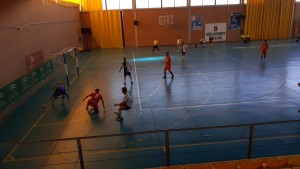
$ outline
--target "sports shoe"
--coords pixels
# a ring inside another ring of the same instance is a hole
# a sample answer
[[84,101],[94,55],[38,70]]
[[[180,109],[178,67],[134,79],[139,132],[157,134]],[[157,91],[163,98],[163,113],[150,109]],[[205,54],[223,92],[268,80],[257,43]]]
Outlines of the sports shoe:
[[300,114],[300,109],[298,111]]
[[296,83],[298,84],[299,87],[300,85],[300,83]]
[[166,76],[163,76],[163,78],[166,78]]
[[114,119],[117,121],[123,121],[123,117],[118,117]]
[[126,86],[126,82],[124,82],[125,87]]
[[94,110],[93,114],[99,114],[99,110],[97,109],[98,110]]
[[93,115],[98,115],[100,113],[94,111],[94,112],[88,114]]
[[174,76],[172,76],[171,79],[174,79]]
[[92,114],[96,111],[92,108],[89,110],[88,111],[89,114]]
[[131,86],[133,83],[133,81],[131,81]]

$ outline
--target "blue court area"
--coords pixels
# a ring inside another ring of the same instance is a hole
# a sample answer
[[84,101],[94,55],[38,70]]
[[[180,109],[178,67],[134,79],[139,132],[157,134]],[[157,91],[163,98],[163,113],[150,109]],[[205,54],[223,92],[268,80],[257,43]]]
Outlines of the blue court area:
[[[80,168],[80,156],[77,151],[80,143],[85,168],[92,169],[105,168],[109,169],[128,168],[148,168],[169,165],[241,159],[248,158],[249,148],[249,134],[253,134],[251,158],[300,153],[300,125],[297,121],[278,123],[271,122],[300,120],[298,110],[300,106],[300,88],[297,84],[300,80],[299,58],[300,44],[290,40],[284,41],[269,41],[269,48],[266,60],[261,62],[259,48],[261,42],[241,43],[216,43],[213,47],[197,48],[191,45],[188,49],[186,61],[182,61],[181,54],[175,46],[160,47],[160,53],[152,53],[152,48],[112,49],[101,49],[79,54],[80,77],[70,75],[70,85],[66,90],[70,97],[70,102],[62,105],[59,99],[51,106],[50,100],[56,84],[63,83],[64,77],[63,69],[59,66],[52,76],[45,80],[15,105],[15,109],[0,123],[0,155],[1,159],[0,168],[69,169]],[[113,112],[118,108],[113,105],[122,101],[123,72],[118,72],[125,56],[132,67],[133,86],[127,77],[127,88],[132,96],[134,105],[130,110],[123,112],[124,122],[115,121],[116,116]],[[98,115],[90,115],[85,109],[86,101],[81,101],[85,96],[93,92],[98,87],[104,98],[106,111],[99,102],[100,111]],[[175,78],[171,80],[171,76],[167,71],[167,78],[163,80],[164,54],[169,50],[172,60],[172,68]],[[63,138],[68,138],[64,141],[56,140]],[[255,124],[253,129],[249,124]],[[170,145],[167,150],[166,144]],[[166,142],[166,132],[168,137]]]

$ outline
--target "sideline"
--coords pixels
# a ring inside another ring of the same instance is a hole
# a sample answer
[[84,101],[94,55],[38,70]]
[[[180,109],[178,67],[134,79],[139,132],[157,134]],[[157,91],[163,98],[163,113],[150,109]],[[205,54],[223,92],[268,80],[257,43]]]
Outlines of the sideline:
[[135,57],[135,53],[133,52],[134,67],[135,71],[136,81],[137,91],[139,104],[140,114],[142,114],[141,102],[139,90],[139,86],[137,72],[136,63],[135,59],[136,61]]

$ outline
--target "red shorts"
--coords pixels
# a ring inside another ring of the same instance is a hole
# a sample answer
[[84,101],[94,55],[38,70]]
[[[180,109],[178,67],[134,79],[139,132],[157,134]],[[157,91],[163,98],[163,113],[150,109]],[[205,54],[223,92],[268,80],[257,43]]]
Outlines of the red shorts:
[[262,55],[266,55],[267,51],[265,50],[263,50],[261,51]]
[[169,70],[167,71],[171,71],[171,66],[169,65],[165,65],[164,71]]
[[93,100],[90,99],[89,101],[88,99],[87,106],[91,106],[95,109],[93,110],[98,110],[98,103]]

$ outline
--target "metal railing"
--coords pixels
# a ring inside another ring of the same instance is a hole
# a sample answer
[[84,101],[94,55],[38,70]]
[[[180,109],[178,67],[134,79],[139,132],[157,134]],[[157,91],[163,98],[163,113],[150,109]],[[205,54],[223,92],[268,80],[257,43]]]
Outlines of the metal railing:
[[[229,154],[236,151],[243,152],[239,158],[252,158],[255,150],[255,157],[265,156],[266,153],[261,153],[261,149],[268,149],[266,150],[278,149],[281,145],[284,151],[269,155],[284,155],[288,154],[299,153],[294,147],[299,147],[300,141],[300,120],[291,120],[289,121],[283,121],[259,123],[234,125],[228,125],[208,127],[192,128],[161,130],[103,135],[45,140],[38,140],[18,142],[0,143],[1,149],[0,157],[2,161],[0,164],[0,168],[20,168],[55,165],[80,165],[81,169],[88,168],[85,163],[98,163],[102,166],[106,162],[111,160],[114,166],[118,161],[131,160],[143,163],[143,158],[149,161],[150,157],[154,159],[152,164],[139,165],[139,167],[154,167],[160,165],[164,165],[168,166],[182,163],[179,159],[190,154],[198,154],[203,158],[208,153],[217,153],[223,151]],[[199,158],[194,162],[209,162]],[[229,157],[222,157],[218,160],[226,159]],[[284,150],[291,149],[290,153]],[[59,150],[64,148],[64,152]],[[228,148],[219,148],[223,146]],[[133,168],[136,166],[129,166]],[[121,166],[126,163],[120,164]],[[114,138],[121,137],[118,139]]]

